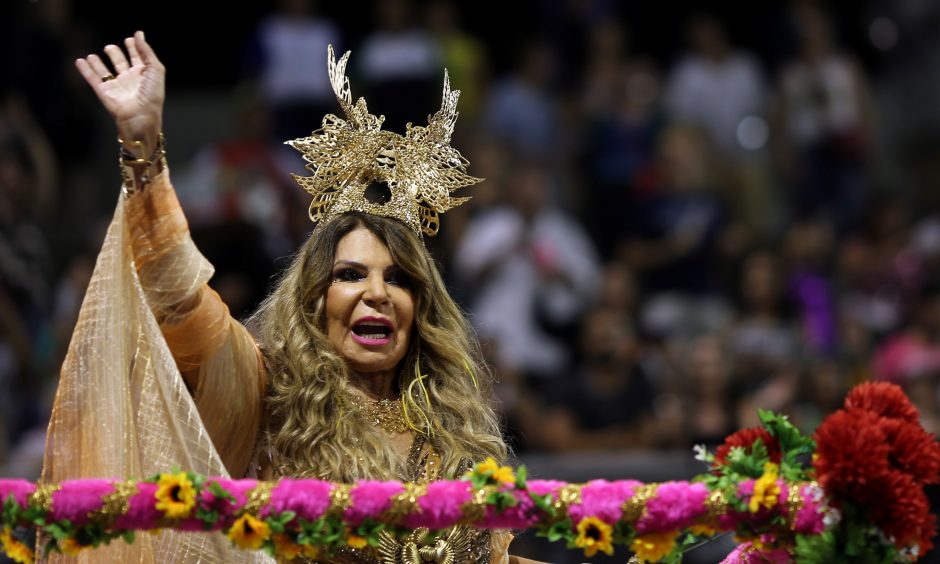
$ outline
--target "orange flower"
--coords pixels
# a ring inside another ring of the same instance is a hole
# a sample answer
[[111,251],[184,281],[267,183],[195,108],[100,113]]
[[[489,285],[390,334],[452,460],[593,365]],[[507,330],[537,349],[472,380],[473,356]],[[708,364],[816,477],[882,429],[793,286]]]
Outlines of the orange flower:
[[599,550],[608,555],[613,555],[613,548],[612,544],[613,534],[613,529],[610,525],[596,517],[591,516],[583,519],[577,524],[578,535],[574,542],[576,546],[583,549],[586,557],[593,557]]
[[678,531],[670,531],[668,532],[648,533],[636,536],[630,546],[636,557],[641,562],[655,562],[661,560],[672,551],[679,533]]
[[248,513],[245,513],[235,521],[227,534],[228,538],[239,548],[255,550],[260,549],[263,544],[271,535],[270,528],[268,524]]
[[182,472],[176,474],[161,474],[158,483],[158,489],[155,495],[157,501],[155,508],[163,512],[167,518],[183,518],[188,517],[196,502],[196,492],[186,473]]
[[275,550],[278,557],[284,558],[288,560],[293,560],[303,551],[304,547],[298,544],[289,536],[285,534],[276,534],[274,537]]
[[711,526],[707,524],[697,524],[689,527],[688,531],[694,535],[698,536],[707,537],[715,536],[718,532],[718,530]]
[[355,549],[361,549],[365,548],[368,544],[367,539],[358,535],[350,534],[346,541],[347,545]]

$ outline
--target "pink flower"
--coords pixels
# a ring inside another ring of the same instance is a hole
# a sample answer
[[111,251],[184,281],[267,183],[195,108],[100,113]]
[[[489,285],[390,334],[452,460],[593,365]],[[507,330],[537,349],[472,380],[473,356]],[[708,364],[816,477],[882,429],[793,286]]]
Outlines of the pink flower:
[[527,484],[529,491],[537,495],[553,494],[562,487],[563,487],[569,484],[567,482],[555,480],[532,480],[527,482]]
[[353,526],[357,526],[367,518],[377,518],[391,506],[391,497],[400,493],[405,490],[401,483],[394,481],[360,481],[350,491],[351,506],[347,508],[344,515],[346,520]]
[[577,523],[585,518],[594,516],[609,524],[613,524],[620,520],[623,514],[622,505],[633,496],[636,490],[643,483],[633,480],[624,480],[611,482],[603,480],[595,480],[585,484],[581,490],[581,503],[572,505],[568,510],[573,523]]
[[790,556],[785,550],[779,549],[768,549],[762,550],[755,546],[749,541],[739,544],[722,562],[722,564],[787,564],[791,562]]
[[13,479],[0,479],[0,506],[11,494],[18,505],[22,507],[26,507],[28,500],[28,496],[36,490],[35,485],[25,480]]
[[333,486],[328,482],[317,480],[304,480],[282,479],[272,491],[267,510],[262,512],[262,517],[272,513],[277,514],[287,511],[294,511],[298,518],[310,521],[317,519],[322,516],[330,504],[330,492]]
[[419,513],[411,515],[405,520],[405,526],[412,528],[426,527],[434,529],[447,527],[457,522],[463,516],[462,509],[463,505],[471,501],[470,487],[469,482],[455,481],[441,481],[428,484],[427,489],[427,494],[418,499],[418,504],[421,510]]
[[158,488],[158,484],[142,482],[137,485],[138,492],[128,500],[128,512],[116,520],[115,528],[125,529],[144,530],[154,528],[163,519],[164,515],[162,511],[156,509],[155,494]]
[[62,482],[59,489],[52,494],[52,509],[51,514],[53,520],[67,519],[78,525],[86,523],[90,512],[101,509],[103,502],[103,497],[113,492],[114,488],[111,480],[99,479],[84,479],[82,480],[71,480]]
[[824,520],[825,514],[824,507],[820,499],[822,492],[820,488],[809,485],[804,485],[800,490],[800,496],[802,500],[801,506],[794,518],[794,531],[800,534],[819,534],[823,532],[825,528],[825,524]]
[[538,517],[535,511],[535,504],[526,492],[512,492],[517,501],[516,505],[507,508],[501,512],[494,507],[488,507],[485,517],[477,523],[482,527],[510,529],[516,528],[520,529],[528,527],[536,522]]
[[637,531],[641,533],[670,531],[687,527],[698,517],[706,512],[705,501],[708,495],[708,489],[704,484],[683,482],[665,482],[658,487],[655,496],[646,503],[646,513],[636,524]]

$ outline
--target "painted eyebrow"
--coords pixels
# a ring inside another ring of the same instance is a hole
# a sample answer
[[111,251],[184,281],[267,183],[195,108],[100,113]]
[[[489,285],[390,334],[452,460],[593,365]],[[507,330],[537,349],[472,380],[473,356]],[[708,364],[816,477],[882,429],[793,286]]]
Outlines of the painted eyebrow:
[[346,266],[360,269],[367,270],[366,266],[361,263],[355,261],[347,260],[340,260],[336,262],[333,265],[335,269],[338,266]]
[[[366,271],[369,269],[363,264],[356,261],[343,259],[336,262],[333,266],[334,269],[338,267],[350,267]],[[386,274],[403,271],[401,267],[395,264],[387,266],[384,272]]]

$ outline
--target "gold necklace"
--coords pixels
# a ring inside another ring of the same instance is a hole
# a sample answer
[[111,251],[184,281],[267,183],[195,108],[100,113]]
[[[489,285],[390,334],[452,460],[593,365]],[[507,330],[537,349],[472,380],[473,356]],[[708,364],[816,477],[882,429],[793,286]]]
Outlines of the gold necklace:
[[409,430],[410,428],[404,416],[403,406],[400,400],[391,400],[387,399],[375,400],[364,398],[356,394],[350,396],[351,404],[374,425],[390,433],[400,434]]

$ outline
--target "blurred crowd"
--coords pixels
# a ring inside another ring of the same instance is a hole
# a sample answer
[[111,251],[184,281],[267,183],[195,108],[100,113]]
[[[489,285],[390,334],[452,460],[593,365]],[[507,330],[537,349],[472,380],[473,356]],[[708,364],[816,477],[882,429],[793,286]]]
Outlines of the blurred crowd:
[[[772,54],[736,42],[723,18],[707,13],[681,14],[684,41],[670,58],[645,52],[632,44],[633,31],[642,26],[609,2],[568,2],[518,34],[510,50],[500,50],[463,24],[467,8],[445,0],[375,2],[374,28],[360,35],[307,0],[285,0],[256,26],[238,54],[240,82],[230,87],[230,130],[186,160],[175,158],[169,131],[170,167],[197,244],[218,269],[213,284],[237,316],[246,316],[267,291],[283,260],[309,232],[307,197],[289,177],[304,165],[281,141],[310,134],[325,113],[338,112],[324,64],[326,45],[353,50],[350,71],[354,97],[364,95],[388,128],[402,133],[408,121],[420,126],[439,105],[443,68],[461,94],[455,143],[484,182],[466,191],[474,199],[446,215],[440,236],[429,241],[453,292],[470,316],[499,380],[496,391],[515,452],[681,448],[716,443],[734,429],[757,424],[757,408],[783,411],[807,432],[839,404],[847,388],[866,379],[887,379],[906,387],[931,432],[940,431],[940,170],[940,120],[917,104],[940,78],[923,69],[938,69],[940,10],[929,3],[870,4],[898,12],[872,22],[869,41],[903,63],[873,72],[840,37],[840,28],[821,3],[793,0],[775,14],[766,31],[776,34]],[[110,41],[69,18],[67,1],[32,3],[1,41],[21,54],[4,79],[0,111],[0,465],[8,475],[34,472],[20,463],[38,455],[60,364],[115,200],[118,178],[112,133],[70,62]],[[146,30],[161,54],[159,30]],[[916,49],[922,68],[903,49]],[[99,148],[108,150],[103,174]]]

